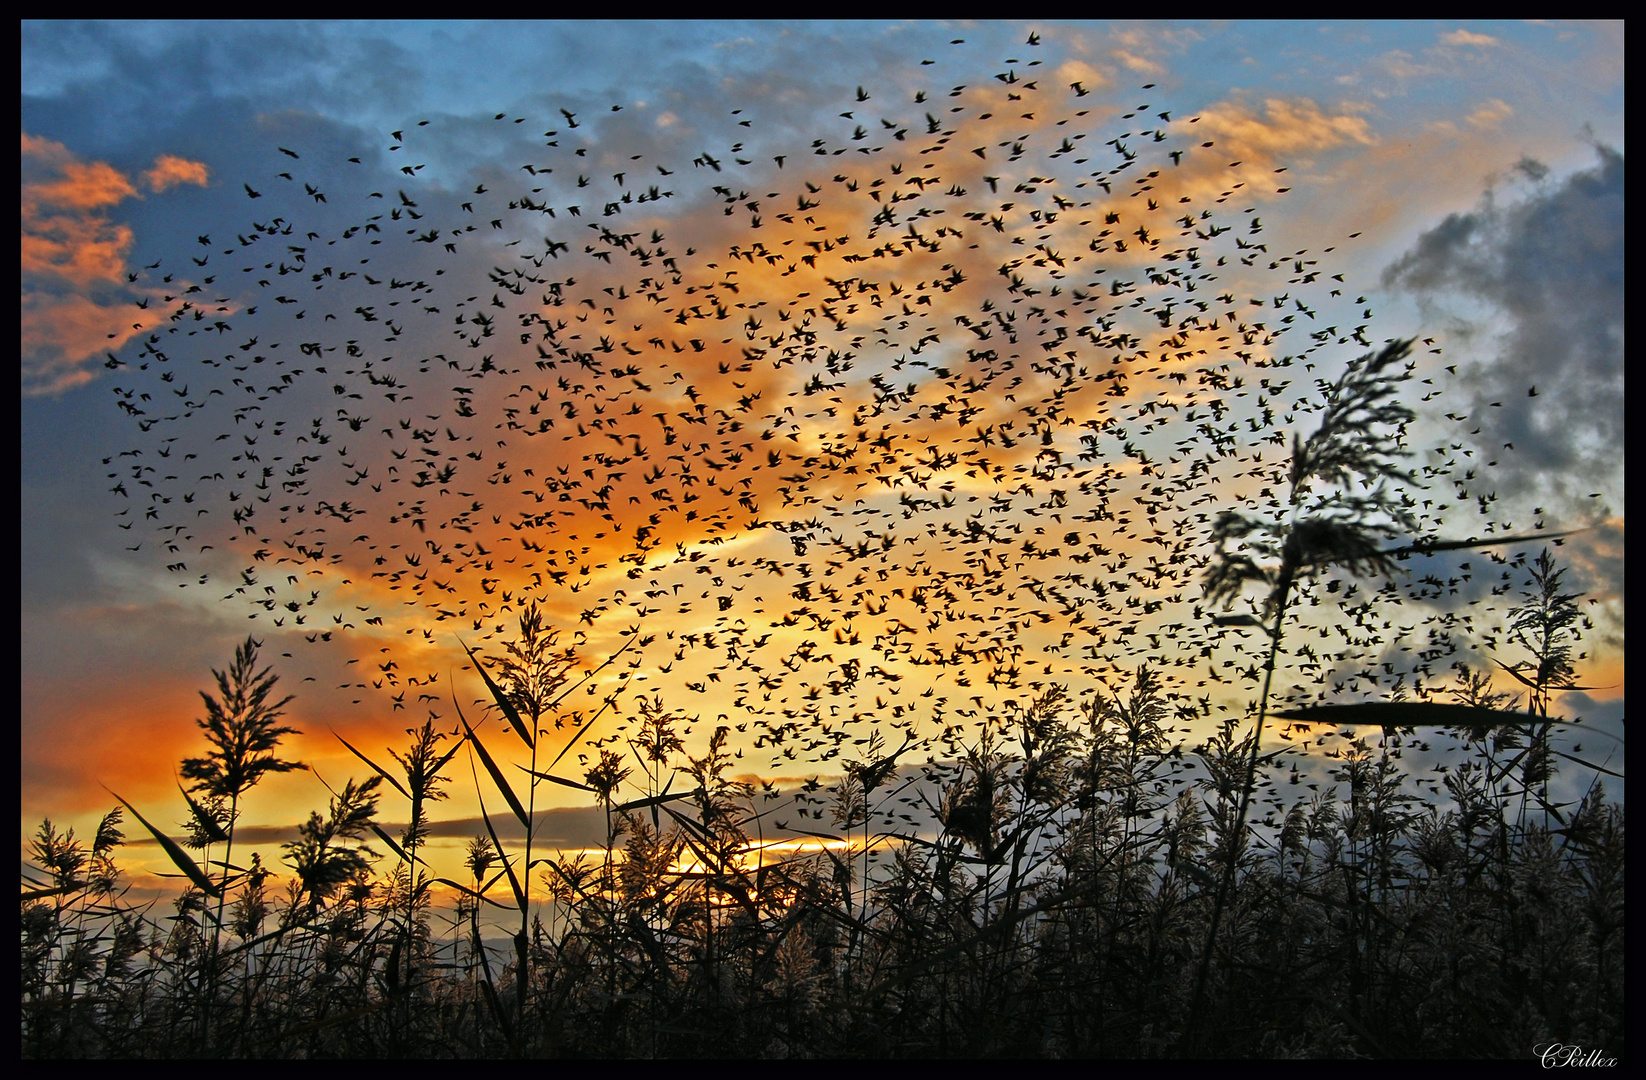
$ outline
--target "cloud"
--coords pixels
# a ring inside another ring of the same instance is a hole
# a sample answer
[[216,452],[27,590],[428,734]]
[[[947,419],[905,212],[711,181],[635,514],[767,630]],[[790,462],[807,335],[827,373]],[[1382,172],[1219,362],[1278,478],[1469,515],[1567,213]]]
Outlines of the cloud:
[[1468,123],[1478,128],[1489,129],[1498,127],[1501,122],[1514,114],[1514,109],[1500,99],[1491,99],[1466,118]]
[[1265,101],[1265,115],[1261,117],[1238,103],[1221,104],[1202,111],[1199,129],[1216,133],[1230,152],[1264,156],[1265,162],[1272,156],[1326,149],[1350,142],[1371,145],[1377,141],[1366,119],[1345,113],[1332,116],[1309,99],[1289,100],[1271,97]]
[[[106,211],[128,199],[143,197],[125,174],[103,162],[83,162],[62,143],[21,133],[21,357],[23,392],[29,395],[60,393],[93,380],[96,369],[86,362],[152,328],[165,318],[166,306],[137,300],[138,291],[126,288],[127,260],[135,239],[131,226],[113,220]],[[160,192],[181,183],[206,184],[206,166],[170,155],[161,155],[143,179],[152,191]]]
[[[1451,215],[1419,238],[1415,246],[1383,272],[1384,286],[1407,290],[1427,306],[1450,311],[1458,304],[1486,304],[1503,330],[1494,338],[1493,353],[1464,371],[1471,423],[1482,429],[1478,442],[1500,460],[1492,480],[1501,494],[1524,494],[1561,511],[1570,522],[1606,515],[1606,497],[1621,497],[1621,449],[1624,443],[1624,157],[1614,149],[1599,145],[1595,167],[1537,187],[1523,200],[1505,206],[1489,193],[1474,211]],[[1582,491],[1567,491],[1572,474],[1590,478]],[[1544,174],[1524,161],[1516,168],[1529,178]],[[1478,333],[1484,328],[1477,318],[1465,322]]]
[[120,344],[137,331],[122,329],[125,320],[108,294],[119,284],[134,237],[129,227],[114,223],[99,211],[139,194],[123,174],[104,163],[82,163],[63,144],[24,133],[21,137],[21,273],[22,370],[24,394],[57,393],[91,380],[93,374],[81,364],[107,343]]
[[187,183],[203,187],[208,183],[208,170],[204,164],[166,154],[158,157],[153,168],[143,176],[152,191],[159,193],[179,184]]
[[28,290],[26,286],[21,301],[21,340],[23,363],[23,392],[28,395],[55,394],[89,382],[95,377],[94,363],[104,350],[117,348],[127,340],[165,321],[165,312],[154,310],[130,312],[75,294],[56,296]]
[[1084,61],[1071,59],[1060,65],[1055,73],[1059,84],[1066,85],[1078,82],[1088,91],[1106,88],[1112,81],[1103,73]]
[[1415,61],[1411,53],[1400,49],[1394,49],[1385,53],[1376,61],[1389,75],[1398,80],[1426,77],[1433,74],[1438,70],[1436,66]]
[[25,217],[51,207],[67,211],[85,211],[114,204],[138,194],[123,174],[101,162],[87,164],[79,161],[63,144],[47,139],[31,136],[25,132],[21,134],[22,198]]
[[1149,75],[1162,75],[1166,69],[1153,61],[1122,49],[1115,49],[1112,54],[1118,61],[1130,70]]
[[1440,39],[1444,44],[1458,46],[1488,47],[1500,44],[1500,40],[1489,35],[1477,34],[1461,28],[1441,35]]
[[118,282],[125,269],[125,259],[134,238],[129,227],[113,224],[103,217],[45,213],[31,214],[25,204],[21,248],[21,270],[26,278],[57,278],[68,287],[85,288],[100,282]]
[[1529,156],[1523,156],[1514,167],[1530,180],[1534,182],[1543,180],[1550,171],[1547,165]]

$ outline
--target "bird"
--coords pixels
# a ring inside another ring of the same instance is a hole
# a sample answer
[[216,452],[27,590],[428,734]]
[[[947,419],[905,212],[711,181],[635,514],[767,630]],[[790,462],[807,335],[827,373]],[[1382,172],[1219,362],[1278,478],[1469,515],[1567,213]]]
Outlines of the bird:
[[[374,162],[275,188],[242,223],[236,288],[187,295],[185,274],[144,319],[167,319],[120,346],[115,403],[143,454],[110,467],[111,492],[158,541],[213,545],[209,583],[259,620],[334,617],[328,647],[400,636],[380,693],[402,706],[409,677],[430,678],[447,627],[470,627],[498,654],[526,604],[546,603],[585,644],[631,640],[644,661],[624,682],[721,713],[740,749],[768,750],[785,765],[902,760],[864,750],[872,726],[918,725],[938,750],[946,723],[988,724],[1055,683],[1090,696],[1148,656],[1169,662],[1174,687],[1261,681],[1262,662],[1193,615],[1218,514],[1284,515],[1291,436],[1311,431],[1306,363],[1330,369],[1339,336],[1307,337],[1338,263],[1323,254],[1269,255],[1258,214],[1232,202],[1242,160],[1191,154],[1180,105],[1099,120],[1084,108],[1119,92],[1078,81],[1032,89],[1032,69],[1013,58],[914,94],[956,100],[908,127],[892,107],[853,117],[885,93],[841,89],[853,139],[836,127],[753,142],[753,116],[700,113],[690,153],[636,157],[645,111],[615,106],[596,123],[550,104],[531,149],[506,158],[494,139],[451,145],[453,183],[422,180],[397,129],[390,187]],[[1366,669],[1385,686],[1403,661],[1354,620],[1369,594],[1310,579],[1309,596],[1331,613],[1306,640],[1323,673]],[[1449,496],[1471,466],[1458,447],[1456,467],[1436,466],[1421,498]],[[201,464],[188,476],[158,450],[173,432]],[[198,590],[202,560],[172,577]],[[1477,475],[1459,501],[1476,512]]]

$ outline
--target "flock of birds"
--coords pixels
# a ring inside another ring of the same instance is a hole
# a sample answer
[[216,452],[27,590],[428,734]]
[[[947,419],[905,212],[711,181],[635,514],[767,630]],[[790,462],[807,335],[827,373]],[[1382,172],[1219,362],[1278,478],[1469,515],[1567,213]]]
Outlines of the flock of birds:
[[[1279,510],[1289,433],[1308,428],[1322,378],[1374,344],[1363,298],[1349,299],[1323,251],[1270,251],[1261,216],[1288,190],[1283,162],[1242,162],[1192,115],[1158,103],[1151,84],[1119,107],[1079,82],[1058,85],[1031,40],[982,84],[893,92],[860,88],[810,143],[731,109],[727,141],[671,162],[649,157],[617,104],[597,116],[564,110],[534,138],[526,118],[499,112],[493,123],[528,161],[421,162],[448,119],[411,123],[371,155],[279,145],[279,169],[244,182],[245,226],[201,232],[187,261],[151,264],[130,283],[168,319],[108,362],[116,402],[141,437],[108,465],[121,521],[137,549],[157,548],[180,583],[243,605],[281,640],[347,641],[358,699],[441,715],[461,639],[495,659],[533,601],[595,662],[624,651],[569,707],[590,713],[652,694],[705,724],[727,724],[780,770],[852,754],[882,726],[957,737],[1054,686],[1108,687],[1145,658],[1163,669],[1186,716],[1251,698],[1261,656],[1248,631],[1211,625],[1199,591],[1209,520],[1226,507]],[[1457,614],[1438,606],[1391,626],[1388,605],[1413,583],[1338,581],[1321,586],[1332,618],[1293,663],[1327,690],[1443,674]],[[1426,463],[1428,520],[1474,499],[1461,442]]]

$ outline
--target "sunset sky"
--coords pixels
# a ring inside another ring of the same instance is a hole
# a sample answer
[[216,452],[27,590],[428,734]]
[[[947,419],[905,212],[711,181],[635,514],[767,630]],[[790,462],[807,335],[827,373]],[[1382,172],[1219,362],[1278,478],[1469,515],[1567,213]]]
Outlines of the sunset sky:
[[[554,772],[581,781],[597,745],[623,753],[647,702],[682,716],[692,757],[723,724],[740,773],[788,788],[911,737],[938,760],[1059,685],[1075,700],[1125,689],[1140,661],[1162,669],[1192,742],[1254,700],[1259,634],[1214,626],[1200,584],[1219,511],[1273,512],[1286,491],[1269,476],[1347,361],[1394,338],[1417,338],[1408,383],[1413,517],[1432,539],[1575,530],[1555,551],[1587,618],[1574,691],[1555,707],[1619,735],[1624,712],[1623,33],[1622,23],[30,23],[22,49],[22,828],[25,841],[44,816],[88,833],[116,790],[157,823],[182,821],[177,763],[200,752],[200,697],[249,631],[291,695],[287,749],[333,787],[364,769],[332,731],[383,764],[425,718],[454,730],[453,694],[495,755],[527,764],[459,644],[498,661],[533,598],[584,676],[543,746],[540,769],[585,718],[594,722]],[[1541,543],[1412,559],[1397,580],[1320,574],[1290,617],[1284,694],[1317,702],[1444,692],[1459,660],[1484,670],[1528,659],[1503,628]],[[268,778],[243,808],[247,839],[274,844],[327,795],[311,772]],[[590,844],[598,827],[587,794],[547,784],[552,840]],[[448,859],[477,828],[465,754],[436,816]],[[1594,737],[1584,752],[1621,764],[1618,742]],[[127,864],[167,870],[152,844]],[[391,792],[381,820],[405,822]],[[508,814],[482,775],[488,810]]]

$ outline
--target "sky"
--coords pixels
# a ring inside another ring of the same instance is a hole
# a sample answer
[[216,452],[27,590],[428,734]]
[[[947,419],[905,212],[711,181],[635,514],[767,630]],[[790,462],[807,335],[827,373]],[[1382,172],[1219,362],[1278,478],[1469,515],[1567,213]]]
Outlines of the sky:
[[[534,599],[578,682],[542,749],[554,754],[588,721],[556,772],[580,780],[599,748],[623,752],[649,709],[678,716],[692,757],[722,725],[741,774],[787,789],[908,737],[942,760],[1062,686],[1073,701],[1125,691],[1140,661],[1161,667],[1191,741],[1254,700],[1253,631],[1215,626],[1201,586],[1218,511],[1275,512],[1286,446],[1317,424],[1320,384],[1387,340],[1412,338],[1409,532],[1388,542],[1570,532],[1553,551],[1585,617],[1576,682],[1555,708],[1620,736],[1623,711],[1623,31],[1620,23],[694,22],[24,23],[22,57],[22,825],[25,842],[43,817],[88,833],[116,790],[154,821],[181,821],[177,764],[200,753],[201,696],[250,633],[291,700],[287,751],[314,769],[268,777],[244,807],[243,836],[272,846],[361,764],[334,734],[382,763],[425,718],[454,731],[457,707],[509,762],[529,759],[487,700],[463,646],[497,664]],[[1323,573],[1300,596],[1284,675],[1297,702],[1447,694],[1461,664],[1497,673],[1529,658],[1506,626],[1540,542],[1414,558],[1394,578]],[[591,844],[601,828],[584,792],[548,785],[553,840]],[[458,775],[436,817],[449,859],[476,830],[475,783]],[[133,849],[137,875],[167,868],[154,847]],[[1621,744],[1603,734],[1586,751],[1621,761]]]

